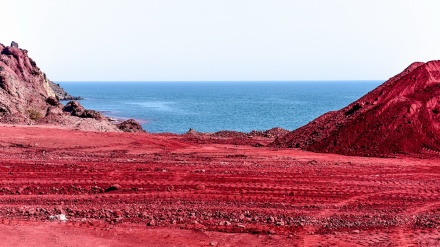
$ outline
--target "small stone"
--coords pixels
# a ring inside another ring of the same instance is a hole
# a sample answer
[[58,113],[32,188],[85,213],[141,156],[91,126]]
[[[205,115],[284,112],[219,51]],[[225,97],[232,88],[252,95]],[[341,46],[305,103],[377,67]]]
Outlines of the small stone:
[[68,220],[67,219],[66,215],[62,214],[57,214],[59,215],[53,215],[49,216],[49,220],[54,221],[56,220],[64,222]]
[[271,216],[271,217],[268,218],[267,222],[270,223],[274,223],[275,222],[275,218]]
[[284,221],[279,221],[275,223],[277,226],[284,226],[285,225]]
[[223,226],[227,226],[231,225],[231,222],[227,221],[221,221],[219,224]]
[[156,221],[154,219],[150,220],[150,222],[148,224],[148,226],[156,226]]
[[355,234],[359,234],[361,232],[358,230],[353,230],[352,233]]
[[197,190],[205,190],[205,185],[201,184],[197,184],[196,187]]
[[212,241],[208,244],[211,246],[217,246],[218,244],[218,242],[214,241]]
[[196,221],[194,223],[194,229],[199,230],[199,229],[203,229],[206,227],[204,225]]
[[105,192],[115,191],[116,190],[120,190],[122,188],[119,184],[115,184],[113,185],[112,185],[105,190]]
[[114,214],[116,217],[121,217],[123,214],[121,210],[116,210],[115,209]]

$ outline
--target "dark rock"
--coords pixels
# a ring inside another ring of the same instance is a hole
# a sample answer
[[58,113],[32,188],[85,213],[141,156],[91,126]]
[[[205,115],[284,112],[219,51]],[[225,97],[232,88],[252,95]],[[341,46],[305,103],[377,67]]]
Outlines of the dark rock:
[[124,121],[119,124],[117,124],[117,127],[121,130],[125,132],[145,132],[142,127],[138,122],[133,119],[129,119],[125,121]]
[[11,43],[11,47],[19,48],[19,46],[17,42],[13,41]]
[[54,91],[55,95],[57,96],[59,100],[81,100],[84,99],[78,96],[73,96],[67,93],[60,85],[53,82],[49,80],[49,84],[50,88]]
[[51,96],[47,98],[46,101],[49,105],[53,106],[57,106],[59,103],[58,99],[55,97]]
[[100,113],[94,110],[86,110],[79,102],[75,101],[70,101],[64,106],[63,111],[69,113],[73,116],[79,117],[82,118],[92,118],[98,120],[106,120],[107,118]]
[[102,115],[102,114],[94,110],[84,110],[84,112],[78,117],[85,118],[92,118],[98,120],[102,120],[106,119],[106,117]]
[[65,112],[69,112],[72,116],[76,116],[79,117],[84,113],[85,109],[79,102],[75,101],[70,101],[64,106],[63,111]]
[[195,130],[191,128],[185,133],[191,135],[197,134],[199,133]]
[[107,192],[113,191],[117,190],[120,190],[122,187],[118,184],[114,184],[110,186],[104,191]]

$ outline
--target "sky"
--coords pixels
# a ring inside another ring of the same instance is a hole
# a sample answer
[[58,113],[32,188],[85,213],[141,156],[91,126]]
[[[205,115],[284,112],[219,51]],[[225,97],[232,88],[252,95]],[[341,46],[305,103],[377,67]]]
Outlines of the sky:
[[303,0],[74,0],[13,0],[0,3],[0,42],[8,46],[12,40],[28,51],[39,67],[54,81],[205,81],[328,80],[385,80],[400,72],[414,61],[427,61],[440,59],[440,0]]

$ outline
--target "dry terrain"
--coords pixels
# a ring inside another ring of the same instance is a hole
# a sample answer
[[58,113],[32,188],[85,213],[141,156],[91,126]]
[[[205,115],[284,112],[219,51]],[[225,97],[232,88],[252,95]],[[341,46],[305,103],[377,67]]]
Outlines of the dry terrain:
[[[228,142],[229,138],[163,134],[129,133],[99,133],[42,127],[0,126],[0,235],[4,240],[0,246],[46,246],[51,245],[74,246],[332,246],[440,246],[440,192],[440,159],[433,153],[418,157],[372,158],[311,153],[295,149],[276,149]],[[256,137],[259,143],[267,144],[272,140]],[[60,215],[65,215],[68,221],[63,221]]]

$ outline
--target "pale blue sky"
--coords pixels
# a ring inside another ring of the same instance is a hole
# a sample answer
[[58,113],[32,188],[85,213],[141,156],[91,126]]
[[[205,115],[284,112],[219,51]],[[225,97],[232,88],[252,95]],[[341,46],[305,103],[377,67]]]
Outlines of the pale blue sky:
[[9,45],[12,40],[17,41],[21,48],[28,49],[30,55],[49,78],[56,81],[121,80],[163,81],[177,80],[352,80],[387,79],[402,70],[414,61],[428,61],[440,58],[440,0],[306,0],[302,1],[288,0],[71,0],[11,0],[1,2],[0,27],[0,42]]

